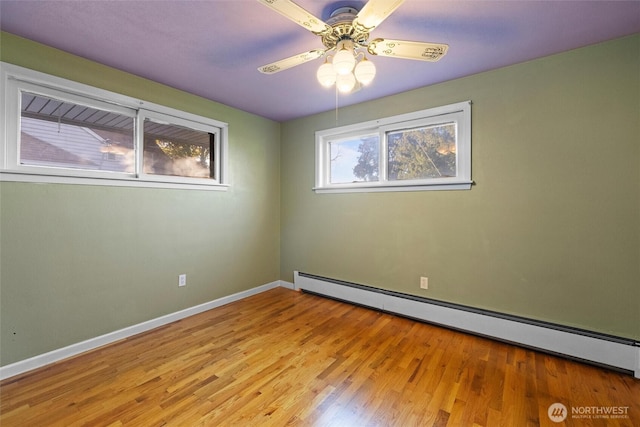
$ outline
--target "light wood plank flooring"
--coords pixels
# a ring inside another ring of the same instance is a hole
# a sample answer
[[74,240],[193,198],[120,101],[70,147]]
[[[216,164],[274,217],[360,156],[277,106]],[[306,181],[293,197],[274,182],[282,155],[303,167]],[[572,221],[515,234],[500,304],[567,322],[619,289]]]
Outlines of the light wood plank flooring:
[[[0,426],[24,426],[312,426],[640,426],[640,381],[630,376],[558,358],[522,348],[295,291],[279,288],[215,309],[0,383]],[[626,418],[573,418],[572,408],[587,408],[626,408]],[[570,416],[562,423],[551,422],[547,410],[555,402],[565,404]]]

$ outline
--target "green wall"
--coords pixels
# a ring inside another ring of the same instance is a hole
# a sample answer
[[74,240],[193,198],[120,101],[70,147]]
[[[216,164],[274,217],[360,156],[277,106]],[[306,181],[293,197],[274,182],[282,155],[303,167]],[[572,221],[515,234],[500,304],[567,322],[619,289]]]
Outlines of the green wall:
[[[640,39],[637,35],[340,109],[338,120],[334,111],[287,122],[282,125],[281,160],[281,277],[290,281],[294,270],[360,283],[636,339],[640,339]],[[314,131],[472,99],[472,174],[476,185],[469,191],[445,191],[390,193],[314,194]],[[429,290],[419,290],[419,276],[429,276]]]
[[[229,123],[231,190],[220,192],[0,182],[0,365],[5,365],[208,301],[280,279],[291,281],[296,270],[623,336],[640,340],[640,34],[350,107],[324,113],[280,124],[4,33],[0,37],[1,60]],[[314,194],[314,131],[466,100],[473,100],[473,177],[477,184],[469,191],[333,194]],[[177,288],[177,275],[188,273],[188,287]],[[419,276],[429,276],[429,291],[419,290]]]
[[[231,188],[226,192],[1,182],[0,187],[0,364],[5,365],[218,298],[278,280],[279,276],[280,166],[280,124],[83,59],[3,32],[0,41],[1,60],[7,62],[229,123],[229,168]],[[187,273],[187,286],[179,289],[176,282],[180,273]]]

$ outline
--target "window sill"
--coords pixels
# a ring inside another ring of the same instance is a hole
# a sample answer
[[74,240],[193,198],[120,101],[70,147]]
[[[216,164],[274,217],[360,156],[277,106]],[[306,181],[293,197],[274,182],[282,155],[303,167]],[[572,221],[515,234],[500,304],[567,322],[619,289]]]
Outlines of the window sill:
[[319,194],[332,193],[346,193],[369,192],[399,192],[422,191],[462,190],[470,190],[474,182],[472,181],[457,181],[455,182],[431,184],[395,185],[391,184],[381,185],[362,184],[354,185],[349,184],[329,187],[316,187],[312,190]]
[[83,177],[75,177],[26,173],[19,173],[7,171],[0,171],[0,182],[17,182],[40,183],[83,185],[126,187],[157,188],[170,189],[195,190],[216,191],[227,191],[230,185],[212,183],[167,182],[159,180],[145,180],[134,178],[129,179],[125,178],[105,178]]

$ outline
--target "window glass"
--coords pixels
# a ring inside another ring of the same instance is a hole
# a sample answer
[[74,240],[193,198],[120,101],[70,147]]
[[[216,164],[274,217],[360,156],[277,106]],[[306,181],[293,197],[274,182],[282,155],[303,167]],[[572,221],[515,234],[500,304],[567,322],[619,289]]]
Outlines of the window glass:
[[456,177],[456,127],[454,123],[430,126],[392,132],[387,134],[388,142],[388,177],[389,181],[398,180],[407,180]]
[[471,101],[466,101],[369,121],[324,130],[316,131],[316,175],[314,191],[319,193],[444,190],[468,190],[472,187],[471,172]]
[[143,155],[144,161],[143,172],[149,174],[201,178],[215,178],[213,155],[214,135],[206,132],[172,124],[157,123],[149,119],[144,120],[144,151]]
[[20,145],[19,158],[22,165],[94,170],[133,173],[135,166],[133,145],[134,135],[134,118],[119,114],[27,92],[21,93]]
[[379,136],[376,134],[330,142],[329,146],[330,166],[330,177],[332,184],[339,184],[369,181],[378,181],[379,169]]

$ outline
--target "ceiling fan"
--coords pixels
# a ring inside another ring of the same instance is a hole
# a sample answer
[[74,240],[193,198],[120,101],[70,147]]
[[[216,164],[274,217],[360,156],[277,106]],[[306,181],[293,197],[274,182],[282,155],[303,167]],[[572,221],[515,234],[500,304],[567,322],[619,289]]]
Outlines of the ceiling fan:
[[322,86],[329,87],[335,85],[340,92],[347,93],[360,86],[369,84],[375,76],[375,65],[366,58],[366,54],[434,62],[442,58],[447,52],[449,46],[445,44],[378,38],[369,41],[369,33],[400,6],[405,0],[369,0],[360,11],[352,7],[340,7],[333,11],[326,23],[314,16],[291,0],[258,0],[258,1],[320,37],[324,47],[299,54],[259,67],[259,71],[265,74],[273,74],[324,56],[326,60],[317,71],[317,77]]

